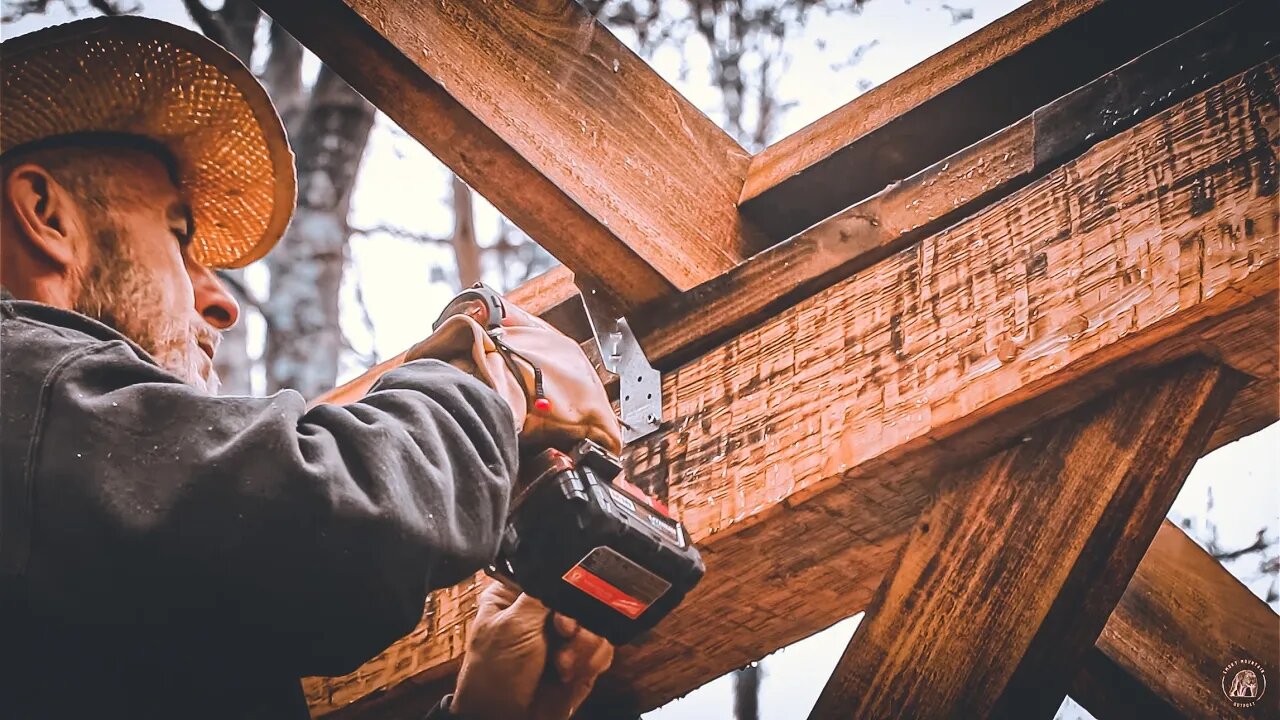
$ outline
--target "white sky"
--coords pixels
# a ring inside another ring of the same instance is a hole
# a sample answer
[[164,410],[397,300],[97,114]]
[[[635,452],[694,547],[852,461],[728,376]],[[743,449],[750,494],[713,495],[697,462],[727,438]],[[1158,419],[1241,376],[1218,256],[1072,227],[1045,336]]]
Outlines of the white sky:
[[[796,103],[781,119],[780,129],[785,135],[818,118],[1022,4],[1019,0],[871,0],[860,13],[812,14],[802,33],[788,40],[791,60],[779,88],[780,99]],[[347,302],[343,322],[358,347],[374,347],[383,358],[395,354],[422,337],[453,289],[432,275],[432,266],[452,267],[449,251],[383,236],[353,238],[351,258],[376,331],[372,337],[364,330],[353,303]],[[1280,425],[1275,425],[1251,437],[1221,449],[1199,462],[1174,506],[1172,519],[1191,518],[1193,535],[1211,523],[1217,525],[1224,548],[1247,547],[1263,525],[1274,539],[1280,526]],[[450,233],[449,176],[439,162],[380,115],[361,173],[353,204],[353,227],[386,224],[443,237]],[[806,716],[858,622],[859,615],[766,658],[761,693],[761,718],[779,720]],[[679,55],[673,50],[655,58],[655,68],[705,112],[716,118],[720,109],[706,70],[706,47],[686,47],[687,69],[682,78]],[[726,676],[645,717],[649,720],[709,720],[731,717],[731,684]],[[146,14],[190,26],[179,0],[141,0]],[[1272,578],[1259,576],[1255,556],[1228,565],[1258,595],[1263,597]],[[4,35],[19,34],[70,18],[63,11],[31,17],[3,29]],[[493,236],[499,216],[477,197],[477,232],[483,243]],[[854,66],[842,66],[855,49],[875,42]],[[973,18],[954,24],[952,8],[973,8]],[[1060,718],[1088,717],[1083,712],[1066,705]],[[1206,507],[1210,488],[1215,501],[1211,512]],[[360,367],[347,367],[346,376],[358,374]],[[259,271],[250,278],[260,284],[265,280]]]

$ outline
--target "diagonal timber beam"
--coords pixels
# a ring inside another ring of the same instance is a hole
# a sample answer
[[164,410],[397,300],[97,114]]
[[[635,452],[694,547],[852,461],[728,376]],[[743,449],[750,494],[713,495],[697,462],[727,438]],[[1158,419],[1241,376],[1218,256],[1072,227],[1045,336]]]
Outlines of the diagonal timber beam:
[[598,282],[629,308],[695,285],[731,268],[744,257],[737,203],[750,156],[572,0],[512,2],[399,2],[395,0],[259,0],[260,6],[358,90],[574,272]]
[[1225,5],[1194,0],[1034,0],[759,153],[752,161],[740,201],[744,216],[763,232],[766,242],[781,241],[888,185],[1023,118],[1038,107],[1086,83],[1219,12]]
[[1267,701],[1251,707],[1237,707],[1224,696],[1220,677],[1228,664],[1245,659],[1262,664],[1268,679],[1280,674],[1280,620],[1275,611],[1224,570],[1221,564],[1170,522],[1164,522],[1119,603],[1080,671],[1076,672],[1068,694],[1099,720],[1160,720],[1176,718],[1218,718],[1222,720],[1256,720],[1280,718],[1280,704]]
[[1072,674],[1092,648],[1184,482],[1241,383],[1240,375],[1197,357],[1134,379],[1124,390],[1042,425],[1019,443],[949,477],[918,520],[809,716],[814,720],[855,717],[924,720],[964,717],[1023,719],[1051,718],[1064,699]]
[[[1214,448],[1277,420],[1278,256],[1277,199],[1277,68],[1274,60],[1223,82],[1092,148],[1007,197],[841,281],[664,376],[666,428],[628,452],[630,479],[665,496],[703,547],[710,579],[644,642],[621,651],[607,688],[642,709],[654,706],[829,625],[866,606],[928,498],[931,476],[987,456],[1041,421],[1113,389],[1123,373],[1197,353],[1213,357],[1252,377],[1210,443]],[[455,669],[476,589],[465,584],[434,594],[420,628],[351,675],[306,682],[314,713],[332,712],[359,700],[383,705],[389,715],[413,706],[414,691]]]
[[1280,5],[1266,0],[1248,0],[1025,116],[1019,121],[848,208],[792,238],[767,249],[731,271],[680,295],[669,297],[635,317],[633,323],[648,356],[662,367],[680,364],[824,288],[952,224],[981,207],[1039,177],[1105,139],[1273,56],[1280,33],[1259,28],[1280,28]]

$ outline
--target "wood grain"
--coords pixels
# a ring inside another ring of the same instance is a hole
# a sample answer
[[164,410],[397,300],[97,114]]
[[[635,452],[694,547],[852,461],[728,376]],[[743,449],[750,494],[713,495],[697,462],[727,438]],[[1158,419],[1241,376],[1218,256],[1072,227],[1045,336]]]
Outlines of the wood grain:
[[[995,451],[1042,420],[1114,389],[1122,373],[1162,364],[1189,354],[1207,354],[1259,379],[1263,391],[1247,388],[1212,443],[1215,447],[1273,420],[1278,359],[1277,137],[1276,67],[1270,63],[1208,90],[1103,143],[1001,201],[798,304],[664,377],[665,429],[627,452],[630,478],[658,493],[683,517],[704,552],[709,577],[677,612],[640,644],[624,649],[601,689],[641,709],[654,707],[732,669],[815,632],[865,607],[929,496],[933,477]],[[374,694],[393,710],[397,688],[444,677],[456,666],[466,624],[474,607],[474,589],[466,584],[433,594],[421,627],[351,675],[305,683],[314,713],[325,713]]]
[[937,720],[963,717],[1027,720],[1052,718],[1065,697],[1072,675],[1096,640],[1243,378],[1211,362],[1196,358],[1132,381],[1123,391],[1098,400],[1062,418],[1042,423],[1023,441],[944,479],[940,490],[920,517],[810,714],[811,720],[846,718]]
[[1092,80],[1226,8],[1223,3],[1192,0],[1034,0],[754,156],[740,202],[744,216],[762,231],[766,242],[778,242],[901,179],[1019,120],[1044,104]]
[[574,272],[591,277],[629,306],[687,288],[727,270],[743,258],[740,221],[736,206],[750,156],[574,2],[397,2],[393,0],[260,0],[260,5],[339,74]]
[[1262,664],[1269,681],[1280,671],[1280,620],[1275,611],[1224,570],[1221,564],[1170,522],[1165,521],[1080,672],[1075,675],[1069,694],[1099,720],[1179,718],[1220,718],[1224,720],[1258,720],[1280,717],[1280,703],[1267,700],[1252,708],[1235,707],[1223,693],[1220,680],[1225,667],[1238,660],[1251,660]]
[[1249,0],[1040,108],[1019,121],[848,208],[817,225],[762,252],[732,270],[685,293],[668,297],[636,315],[633,324],[650,359],[659,367],[675,367],[824,288],[956,222],[1079,155],[1085,150],[1204,90],[1270,58],[1280,46],[1280,5],[1268,0]]

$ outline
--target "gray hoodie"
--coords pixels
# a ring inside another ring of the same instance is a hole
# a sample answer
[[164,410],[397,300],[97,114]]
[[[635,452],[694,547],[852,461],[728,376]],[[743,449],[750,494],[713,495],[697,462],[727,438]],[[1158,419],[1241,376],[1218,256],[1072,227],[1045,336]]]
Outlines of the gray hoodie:
[[308,408],[302,396],[289,390],[264,398],[206,396],[161,369],[146,353],[114,330],[78,314],[5,296],[0,308],[0,717],[27,717],[307,717],[298,678],[347,673],[416,626],[429,591],[461,581],[493,559],[517,466],[517,442],[511,413],[501,397],[480,382],[441,361],[417,361],[390,372],[357,404]]

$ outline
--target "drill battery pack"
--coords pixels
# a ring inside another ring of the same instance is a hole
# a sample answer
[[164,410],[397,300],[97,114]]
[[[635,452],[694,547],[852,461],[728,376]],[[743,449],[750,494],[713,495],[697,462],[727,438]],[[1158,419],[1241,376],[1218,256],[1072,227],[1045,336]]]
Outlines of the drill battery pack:
[[526,464],[491,573],[516,583],[522,590],[616,645],[627,643],[654,626],[671,611],[700,580],[705,571],[700,554],[690,542],[682,525],[654,506],[643,494],[616,481],[622,467],[618,459],[595,443],[584,441],[568,454],[548,449]]

